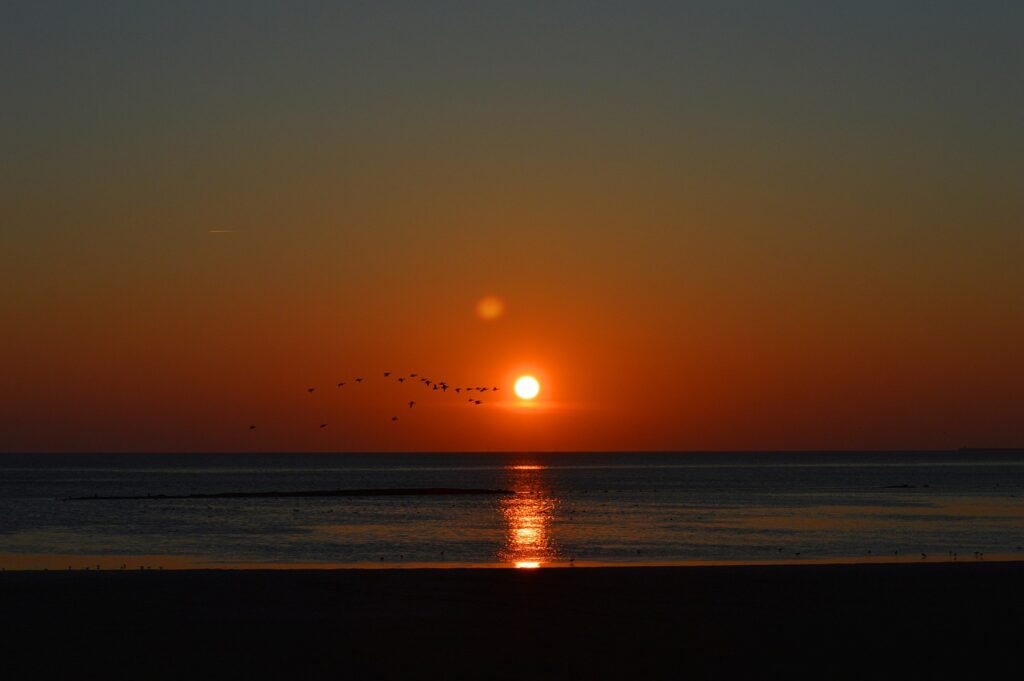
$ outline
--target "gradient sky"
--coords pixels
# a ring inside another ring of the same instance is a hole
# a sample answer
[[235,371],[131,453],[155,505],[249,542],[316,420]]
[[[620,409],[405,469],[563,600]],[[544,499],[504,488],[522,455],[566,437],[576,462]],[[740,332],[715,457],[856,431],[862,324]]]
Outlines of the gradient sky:
[[[771,449],[935,448],[1024,445],[1024,5],[1018,2],[418,2],[398,3],[132,2],[7,2],[0,9],[0,368],[0,451]],[[505,395],[478,407],[382,379],[382,371],[415,372],[456,385],[502,385]],[[525,369],[541,377],[545,391],[531,409],[513,404],[510,382]],[[505,315],[482,322],[473,308],[488,293],[506,301]],[[333,386],[358,374],[368,378],[361,394]]]

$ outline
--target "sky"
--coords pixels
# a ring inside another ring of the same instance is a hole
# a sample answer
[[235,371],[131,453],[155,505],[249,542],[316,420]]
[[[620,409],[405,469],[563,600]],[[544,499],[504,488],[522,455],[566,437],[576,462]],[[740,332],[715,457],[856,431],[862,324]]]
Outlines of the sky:
[[[423,451],[915,449],[1024,446],[1024,6],[1016,2],[197,2],[8,2],[0,13],[0,451]],[[512,382],[524,372],[540,378],[541,394],[528,405],[512,396]],[[486,295],[503,301],[503,314],[483,320],[475,310]],[[455,386],[499,386],[472,405]],[[432,391],[409,373],[452,385],[452,391]]]

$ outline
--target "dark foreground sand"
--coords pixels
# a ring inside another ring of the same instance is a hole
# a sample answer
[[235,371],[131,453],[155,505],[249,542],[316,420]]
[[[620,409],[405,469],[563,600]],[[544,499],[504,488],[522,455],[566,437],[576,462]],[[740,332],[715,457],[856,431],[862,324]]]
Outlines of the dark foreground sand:
[[7,572],[0,574],[2,628],[0,678],[39,678],[50,670],[66,678],[463,678],[486,679],[592,678],[977,678],[988,674],[1015,678],[1024,672],[1020,627],[1024,619],[1024,563],[972,563],[955,564],[644,568],[585,568],[546,570],[447,570]]

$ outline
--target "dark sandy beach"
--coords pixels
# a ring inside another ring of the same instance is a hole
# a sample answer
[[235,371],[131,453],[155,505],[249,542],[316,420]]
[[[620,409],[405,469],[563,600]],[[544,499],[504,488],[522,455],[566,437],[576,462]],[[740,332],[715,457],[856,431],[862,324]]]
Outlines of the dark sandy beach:
[[269,677],[284,678],[477,678],[482,679],[595,678],[948,678],[962,674],[975,677],[1004,668],[1013,676],[1024,670],[1017,629],[1024,609],[1024,563],[976,562],[955,564],[632,568],[262,571],[8,572],[0,574],[5,679],[33,678],[52,670],[69,677],[124,678]]

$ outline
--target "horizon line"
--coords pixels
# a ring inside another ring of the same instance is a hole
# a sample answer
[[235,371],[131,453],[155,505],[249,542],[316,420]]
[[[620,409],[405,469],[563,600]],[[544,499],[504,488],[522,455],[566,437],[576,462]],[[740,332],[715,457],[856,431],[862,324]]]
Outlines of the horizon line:
[[622,450],[615,449],[599,450],[395,450],[330,451],[318,450],[281,450],[263,451],[241,450],[215,450],[169,451],[165,450],[125,451],[68,450],[58,451],[0,451],[0,456],[63,455],[157,455],[162,456],[181,455],[442,455],[549,455],[572,454],[814,454],[949,453],[1024,453],[1024,446],[1011,447],[966,447],[934,449],[930,448],[901,448],[891,449],[877,448],[855,449],[648,449]]

